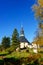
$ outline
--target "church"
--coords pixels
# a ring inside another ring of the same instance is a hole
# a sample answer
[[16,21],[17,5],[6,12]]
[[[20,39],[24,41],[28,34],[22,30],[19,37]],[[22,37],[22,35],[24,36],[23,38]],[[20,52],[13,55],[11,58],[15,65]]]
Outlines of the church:
[[26,49],[27,47],[31,47],[31,44],[30,43],[25,36],[23,27],[21,27],[20,35],[19,39],[20,43],[20,49]]
[[21,27],[19,39],[20,45],[19,46],[16,50],[17,52],[19,48],[22,50],[26,49],[27,48],[33,49],[33,52],[36,53],[37,53],[37,45],[29,42],[25,36],[23,27]]

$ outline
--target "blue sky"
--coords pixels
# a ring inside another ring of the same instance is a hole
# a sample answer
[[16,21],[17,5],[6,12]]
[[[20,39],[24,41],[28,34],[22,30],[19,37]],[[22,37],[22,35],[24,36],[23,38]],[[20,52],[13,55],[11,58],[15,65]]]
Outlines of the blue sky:
[[2,39],[2,37],[7,36],[11,37],[13,32],[14,28],[17,28],[20,34],[21,24],[22,24],[24,28],[26,38],[31,42],[32,42],[35,35],[35,33],[37,26],[37,22],[34,16],[34,13],[33,13],[31,8],[32,6],[35,2],[35,0],[0,0],[0,43]]

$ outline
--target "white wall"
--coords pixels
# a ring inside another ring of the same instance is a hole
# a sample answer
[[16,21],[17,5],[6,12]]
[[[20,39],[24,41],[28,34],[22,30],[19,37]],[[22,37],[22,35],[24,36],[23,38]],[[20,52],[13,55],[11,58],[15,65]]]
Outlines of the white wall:
[[38,53],[37,49],[33,49],[34,54],[35,53]]
[[24,43],[20,43],[20,48],[24,48]]
[[33,48],[32,45],[28,45],[28,48]]
[[25,47],[28,47],[28,43],[25,43]]
[[37,45],[36,44],[32,44],[33,48],[37,48]]
[[20,44],[20,48],[28,47],[28,43],[24,42],[25,43],[21,42]]

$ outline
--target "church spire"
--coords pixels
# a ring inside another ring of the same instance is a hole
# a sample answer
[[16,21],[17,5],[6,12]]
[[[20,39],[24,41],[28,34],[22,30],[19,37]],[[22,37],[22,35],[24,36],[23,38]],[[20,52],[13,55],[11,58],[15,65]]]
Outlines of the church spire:
[[20,36],[24,36],[24,33],[23,26],[21,27]]

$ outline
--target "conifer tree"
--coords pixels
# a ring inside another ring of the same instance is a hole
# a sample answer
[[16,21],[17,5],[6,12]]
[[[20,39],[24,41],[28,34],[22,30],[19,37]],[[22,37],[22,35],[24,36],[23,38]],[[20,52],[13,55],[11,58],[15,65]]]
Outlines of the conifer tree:
[[10,47],[10,38],[5,36],[2,38],[2,42],[1,43],[3,48],[6,49],[9,47]]
[[19,45],[19,34],[16,28],[15,28],[12,35],[12,46],[16,49]]

